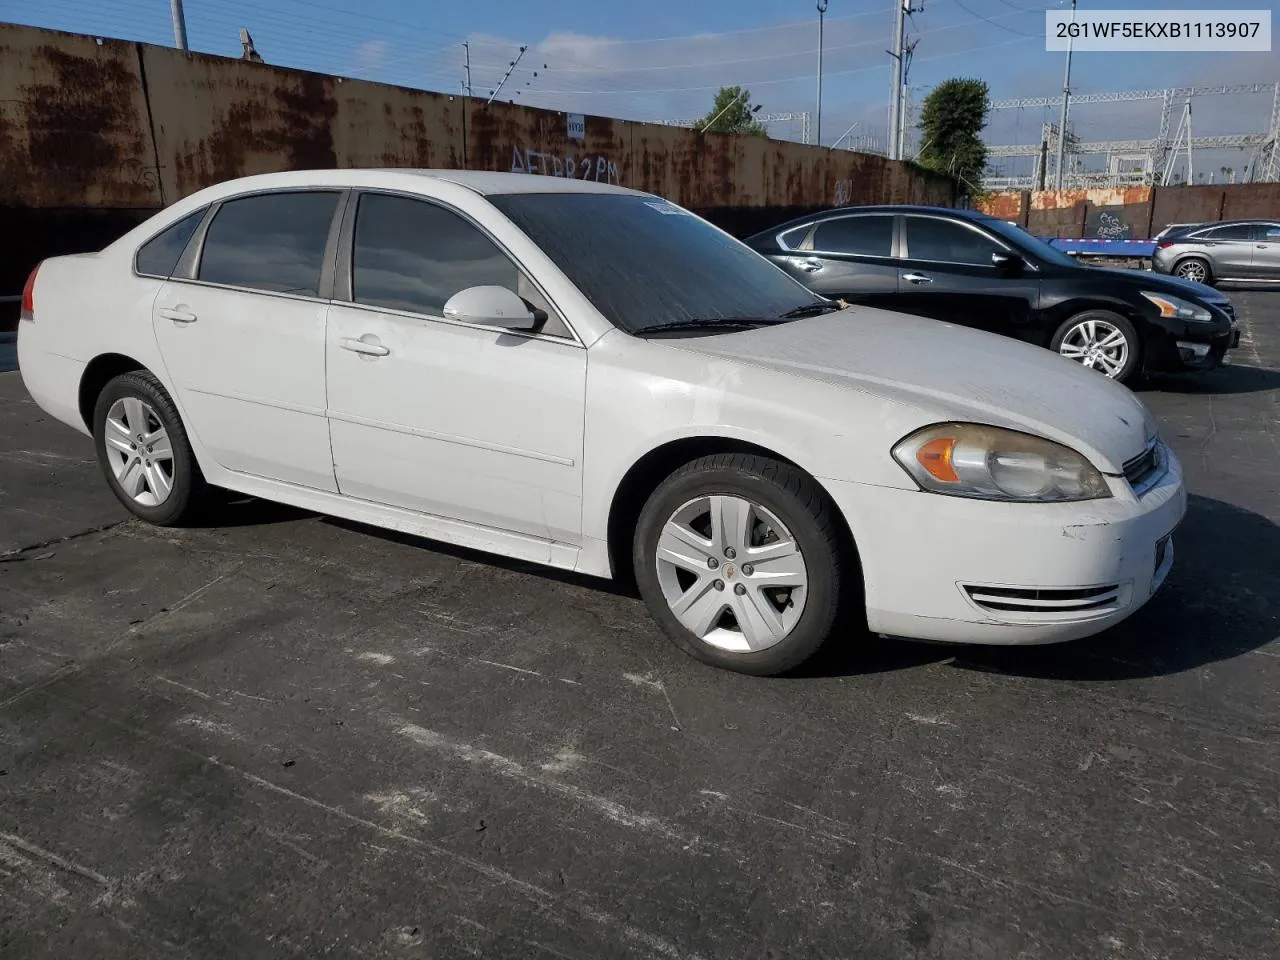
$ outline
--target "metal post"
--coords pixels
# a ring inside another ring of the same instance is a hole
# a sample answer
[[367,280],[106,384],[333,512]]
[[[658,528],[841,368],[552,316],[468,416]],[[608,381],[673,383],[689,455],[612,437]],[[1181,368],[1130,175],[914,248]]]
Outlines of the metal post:
[[1192,102],[1189,96],[1186,105],[1187,145],[1188,185],[1194,184],[1193,158],[1192,135]]
[[815,142],[821,146],[822,81],[823,75],[823,50],[824,16],[828,6],[828,0],[818,0],[816,5],[819,16],[819,33],[817,75],[816,122],[816,133]]
[[464,41],[463,45],[465,53],[465,77],[464,92],[468,97],[472,96],[471,71],[469,41]]
[[183,5],[183,0],[171,0],[171,11],[175,43],[178,48],[184,52],[189,52],[187,35]]
[[[1069,37],[1063,91],[1063,100],[1059,130],[1059,134],[1055,176],[1055,186],[1056,190],[1062,190],[1064,185],[1064,168],[1070,93],[1070,81],[1073,38]],[[1075,23],[1075,16],[1077,0],[1072,0],[1072,23]]]
[[896,6],[893,49],[891,53],[894,63],[890,110],[890,120],[888,136],[889,159],[901,160],[899,131],[902,125],[902,90],[904,79],[904,53],[906,16],[911,0],[897,0]]

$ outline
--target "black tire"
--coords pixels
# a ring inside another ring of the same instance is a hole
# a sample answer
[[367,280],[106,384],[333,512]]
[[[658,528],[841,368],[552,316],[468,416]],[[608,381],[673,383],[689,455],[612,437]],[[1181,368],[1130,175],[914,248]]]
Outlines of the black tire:
[[[117,376],[106,384],[95,403],[93,421],[95,446],[100,464],[109,486],[124,506],[136,516],[158,526],[178,526],[196,519],[208,504],[210,490],[191,450],[189,439],[173,402],[159,381],[151,373],[141,370]],[[172,452],[172,487],[163,501],[155,505],[141,504],[127,493],[116,478],[107,450],[107,416],[114,402],[132,397],[142,400],[149,406],[168,434]]]
[[1140,338],[1133,324],[1125,317],[1112,311],[1101,309],[1088,309],[1072,315],[1057,328],[1050,342],[1050,349],[1060,354],[1063,342],[1070,330],[1082,322],[1093,319],[1110,324],[1122,333],[1127,341],[1128,349],[1126,361],[1120,370],[1112,379],[1124,384],[1135,382],[1141,370],[1142,364],[1142,350]]
[[1189,264],[1198,264],[1203,268],[1204,274],[1204,279],[1195,281],[1212,286],[1215,282],[1211,265],[1205,258],[1194,256],[1185,258],[1177,263],[1172,271],[1173,275],[1177,276],[1184,279],[1195,279],[1184,276],[1183,269]]
[[[633,560],[637,586],[653,617],[677,646],[700,661],[733,671],[768,677],[786,672],[813,656],[833,632],[841,612],[842,577],[852,565],[844,563],[840,528],[833,505],[814,480],[792,466],[751,454],[720,454],[700,458],[678,469],[653,492],[641,512],[634,537]],[[808,580],[804,608],[789,634],[772,646],[753,652],[730,652],[703,641],[679,621],[664,596],[657,569],[657,544],[665,524],[683,505],[704,496],[734,495],[770,512],[791,532],[803,557]]]

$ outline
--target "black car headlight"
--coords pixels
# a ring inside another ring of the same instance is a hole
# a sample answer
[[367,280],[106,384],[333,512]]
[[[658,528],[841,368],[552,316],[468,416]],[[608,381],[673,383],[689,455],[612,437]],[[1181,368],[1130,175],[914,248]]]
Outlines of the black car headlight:
[[1159,308],[1161,317],[1201,322],[1209,322],[1213,320],[1213,314],[1205,307],[1181,298],[1162,293],[1147,292],[1143,291],[1142,296]]

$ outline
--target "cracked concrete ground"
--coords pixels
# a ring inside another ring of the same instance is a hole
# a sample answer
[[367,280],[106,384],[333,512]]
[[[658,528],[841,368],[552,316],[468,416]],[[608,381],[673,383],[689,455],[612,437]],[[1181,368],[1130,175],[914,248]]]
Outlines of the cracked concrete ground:
[[606,586],[249,501],[228,506],[214,527],[162,531],[127,519],[99,475],[89,441],[48,419],[27,400],[17,373],[0,374],[0,957],[464,957],[1254,958],[1280,955],[1280,528],[1280,294],[1236,293],[1247,335],[1234,366],[1201,378],[1156,382],[1143,391],[1185,463],[1192,497],[1169,584],[1139,615],[1103,637],[1055,648],[991,650],[884,642],[833,650],[804,676],[768,681],[714,671],[685,658],[658,634],[637,600]]

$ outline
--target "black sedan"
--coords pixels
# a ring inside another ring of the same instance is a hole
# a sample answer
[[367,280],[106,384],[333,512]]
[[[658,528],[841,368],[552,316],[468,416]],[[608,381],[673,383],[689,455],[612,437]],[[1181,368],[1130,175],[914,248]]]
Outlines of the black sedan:
[[838,209],[789,222],[747,239],[748,244],[821,295],[979,328],[1046,347],[1124,383],[1142,372],[1195,370],[1216,367],[1240,339],[1230,299],[1209,286],[1147,272],[1085,266],[1009,222],[970,211],[926,207],[880,206]]

